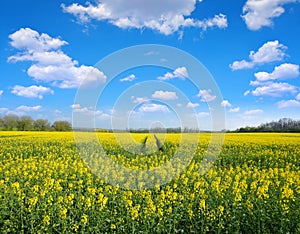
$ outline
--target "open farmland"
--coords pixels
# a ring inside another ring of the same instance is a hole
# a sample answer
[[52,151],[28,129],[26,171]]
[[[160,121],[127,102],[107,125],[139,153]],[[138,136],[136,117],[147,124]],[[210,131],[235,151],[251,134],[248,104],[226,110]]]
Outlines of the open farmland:
[[[169,183],[146,190],[130,190],[111,185],[94,175],[82,159],[77,149],[72,133],[8,132],[0,132],[0,233],[102,233],[106,232],[127,233],[277,233],[300,233],[300,134],[277,134],[273,133],[241,134],[226,134],[225,141],[220,155],[211,169],[201,176],[198,170],[209,141],[210,134],[200,134],[200,140],[194,158],[185,171]],[[124,165],[138,169],[145,169],[158,166],[171,158],[177,147],[179,134],[167,134],[165,142],[165,150],[148,155],[140,154],[131,155],[119,146],[112,133],[98,133],[99,139],[110,158]],[[131,134],[139,143],[148,134]],[[151,139],[148,147],[153,147]]]

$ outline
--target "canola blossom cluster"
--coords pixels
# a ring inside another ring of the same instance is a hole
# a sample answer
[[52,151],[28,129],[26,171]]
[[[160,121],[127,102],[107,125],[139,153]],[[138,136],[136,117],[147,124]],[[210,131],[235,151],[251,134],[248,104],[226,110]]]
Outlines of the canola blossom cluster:
[[[207,173],[201,173],[201,165],[210,140],[210,134],[200,134],[200,139],[191,161],[183,171],[166,184],[157,184],[153,188],[132,190],[110,183],[93,173],[87,161],[80,155],[72,133],[42,132],[0,132],[0,233],[224,233],[300,233],[300,134],[253,133],[249,134],[226,134],[225,141],[219,156]],[[96,133],[108,157],[117,163],[136,170],[144,170],[157,167],[170,160],[179,146],[180,134],[166,134],[163,151],[156,151],[153,141],[149,142],[149,153],[125,150],[116,139],[114,133]],[[139,143],[147,136],[152,139],[151,134],[130,134]],[[192,138],[195,134],[183,133]],[[106,166],[97,165],[104,171]],[[124,183],[133,178],[124,178]],[[111,178],[120,176],[111,174]],[[127,144],[125,139],[121,144]]]

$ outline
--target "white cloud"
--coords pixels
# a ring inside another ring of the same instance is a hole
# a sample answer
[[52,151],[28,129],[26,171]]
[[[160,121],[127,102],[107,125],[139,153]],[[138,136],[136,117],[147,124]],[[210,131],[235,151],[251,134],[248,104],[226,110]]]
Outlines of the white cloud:
[[151,103],[145,103],[147,104],[143,104],[139,109],[140,112],[163,112],[167,113],[165,112],[170,112],[168,107],[164,105]]
[[289,84],[287,83],[279,83],[269,82],[264,85],[256,88],[255,90],[251,91],[251,94],[255,96],[263,96],[280,97],[284,95],[285,94],[289,94],[287,93],[293,94],[297,91],[297,87]]
[[4,91],[2,90],[0,90],[0,97],[2,95]]
[[283,100],[279,102],[278,101],[277,106],[280,110],[281,109],[285,108],[298,107],[300,108],[300,101],[298,100]]
[[98,120],[102,120],[110,118],[111,116],[107,114],[100,110],[95,110],[91,107],[81,107],[81,105],[79,104],[72,104],[71,107],[73,110],[73,112],[79,113],[85,115],[93,116],[97,117]]
[[200,112],[196,115],[199,117],[200,117],[200,118],[209,116],[209,113],[207,112]]
[[[250,81],[250,85],[253,86],[258,86],[266,84],[266,82],[261,82],[257,80],[253,81]],[[251,92],[248,90],[249,91],[245,91],[248,92],[247,95]]]
[[254,110],[249,110],[244,112],[244,115],[249,115],[247,116],[251,115],[255,115],[263,113],[263,110],[259,109],[252,109]]
[[215,96],[211,94],[211,90],[200,90],[197,96],[198,97],[200,97],[202,102],[210,102],[216,99],[216,96]]
[[61,115],[64,113],[60,110],[56,109],[55,111],[54,109],[54,113],[56,116]]
[[299,65],[285,63],[275,67],[273,72],[269,73],[265,72],[258,72],[254,74],[257,80],[259,81],[278,80],[282,80],[286,79],[295,78],[299,76]]
[[72,104],[71,107],[73,109],[79,109],[80,108],[80,104]]
[[229,111],[231,113],[236,113],[240,111],[240,108],[238,107],[234,108],[230,108]]
[[91,115],[95,114],[95,111],[88,107],[80,107],[80,105],[75,105],[77,106],[73,106],[73,112],[86,114]]
[[195,108],[199,106],[199,104],[197,103],[188,102],[187,107],[190,108]]
[[4,114],[8,112],[10,110],[7,108],[0,108],[0,114]]
[[159,51],[158,51],[151,50],[147,52],[143,55],[147,56],[158,55],[159,53]]
[[279,109],[288,108],[296,107],[300,107],[300,94],[299,92],[295,98],[295,100],[291,99],[292,100],[284,100],[277,102],[277,106]]
[[106,120],[111,119],[111,115],[110,115],[106,113],[101,112],[101,113],[96,115],[97,120]]
[[168,80],[174,79],[175,78],[179,78],[184,80],[184,79],[188,78],[189,75],[187,70],[186,67],[179,67],[175,69],[174,72],[170,73],[172,72],[167,72],[164,76],[158,77],[158,79],[163,81]]
[[80,84],[87,86],[96,84],[99,82],[106,82],[106,77],[104,73],[91,66],[86,66],[84,65],[78,66],[78,62],[62,52],[60,47],[68,43],[58,38],[53,38],[44,33],[40,34],[36,31],[29,28],[22,28],[8,36],[11,40],[11,45],[15,48],[20,50],[21,52],[8,58],[8,62],[14,62],[29,61],[33,63],[27,71],[28,75],[32,77],[34,80],[47,83],[62,88],[77,88]]
[[187,78],[189,75],[187,71],[186,67],[179,67],[177,68],[176,68],[173,74],[176,75],[174,76],[182,79],[183,79]]
[[10,35],[9,34],[9,38],[13,41],[11,41],[11,45],[15,48],[22,50],[24,49],[25,50],[30,52],[37,51],[48,51],[54,49],[58,49],[62,46],[68,44],[67,42],[62,40],[59,38],[53,38],[48,35],[44,33],[40,34],[37,32],[29,28],[21,28],[21,29]]
[[178,97],[176,93],[177,92],[172,92],[168,91],[158,90],[159,91],[155,91],[152,95],[152,99],[153,98],[164,100],[174,100],[178,99]]
[[22,105],[18,107],[17,106],[16,111],[27,112],[39,111],[39,110],[43,107],[39,105],[35,106],[30,106]]
[[228,100],[224,100],[221,102],[221,106],[224,107],[231,107],[232,106],[230,102]]
[[250,51],[249,57],[250,61],[243,60],[239,61],[234,61],[231,65],[230,63],[230,68],[233,70],[237,70],[249,68],[253,68],[254,66],[276,61],[282,61],[286,55],[284,51],[288,48],[282,44],[280,44],[278,40],[274,40],[276,41],[271,41],[267,42],[261,47],[259,48],[257,52],[253,51]]
[[251,91],[249,90],[244,93],[245,96],[251,93],[252,95],[257,96],[263,96],[280,97],[286,94],[294,94],[297,92],[298,88],[295,86],[285,82],[274,82],[274,80],[282,80],[299,77],[299,65],[285,63],[275,67],[271,73],[265,72],[259,72],[255,73],[256,80],[250,82],[250,86],[259,86],[255,90]]
[[251,92],[252,91],[248,90],[246,91],[245,91],[243,95],[246,96],[250,94]]
[[133,74],[130,75],[119,80],[122,82],[126,82],[126,81],[130,82],[136,79],[136,76]]
[[149,100],[149,98],[145,97],[136,97],[132,96],[131,98],[133,101],[133,103],[135,103],[139,104],[144,102],[148,102]]
[[242,18],[243,18],[247,26],[250,30],[258,30],[263,27],[266,26],[272,26],[273,24],[273,19],[278,17],[283,14],[285,10],[283,7],[284,4],[299,2],[299,0],[248,0],[245,4],[243,8],[243,14]]
[[195,8],[196,0],[175,0],[171,1],[165,0],[140,1],[132,0],[123,1],[113,0],[103,0],[95,5],[89,3],[85,6],[75,3],[68,6],[62,4],[63,11],[72,14],[82,23],[87,23],[91,20],[104,21],[123,29],[130,28],[142,29],[146,28],[157,31],[162,34],[169,35],[177,31],[182,32],[183,28],[190,27],[201,28],[203,31],[210,27],[227,28],[227,19],[225,15],[221,14],[216,15],[212,18],[202,20],[202,21],[189,17]]
[[43,96],[47,94],[54,94],[54,91],[51,89],[46,87],[40,86],[35,86],[35,85],[27,87],[26,87],[18,85],[14,86],[11,92],[12,93],[18,96],[29,98],[34,98],[43,99]]

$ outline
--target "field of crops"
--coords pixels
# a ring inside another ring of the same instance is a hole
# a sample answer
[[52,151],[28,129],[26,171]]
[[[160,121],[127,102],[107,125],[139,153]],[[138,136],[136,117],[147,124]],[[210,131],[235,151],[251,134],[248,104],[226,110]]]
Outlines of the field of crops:
[[[204,175],[200,175],[199,168],[210,138],[209,134],[200,134],[200,141],[192,161],[185,170],[170,182],[163,185],[156,185],[153,189],[131,190],[115,185],[111,185],[91,172],[79,153],[72,133],[38,132],[0,132],[0,233],[153,233],[300,233],[300,134],[226,134],[225,141],[220,155],[211,169]],[[133,154],[127,152],[119,145],[112,133],[98,133],[99,139],[108,156],[114,161],[135,169],[147,169],[158,166],[171,159],[178,146],[179,133],[166,135],[164,152],[140,153]],[[147,134],[135,134],[131,135],[139,142],[143,140]],[[149,135],[149,147],[155,148],[153,136]],[[110,174],[112,178],[119,175]]]

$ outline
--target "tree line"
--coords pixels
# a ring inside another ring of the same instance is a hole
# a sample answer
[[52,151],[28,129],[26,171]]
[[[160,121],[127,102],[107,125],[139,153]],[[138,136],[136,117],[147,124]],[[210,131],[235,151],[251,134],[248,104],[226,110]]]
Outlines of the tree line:
[[278,121],[274,121],[262,124],[256,127],[248,127],[250,126],[240,128],[234,131],[235,132],[300,132],[300,120],[295,120],[288,118],[283,118]]
[[33,117],[27,116],[22,116],[20,117],[16,115],[10,114],[8,115],[3,116],[5,117],[0,117],[0,130],[5,130],[10,131],[14,130],[23,131],[68,131],[72,130],[72,128],[71,124],[67,121],[55,121],[51,126],[51,123],[46,119],[37,119],[35,120],[31,118]]

